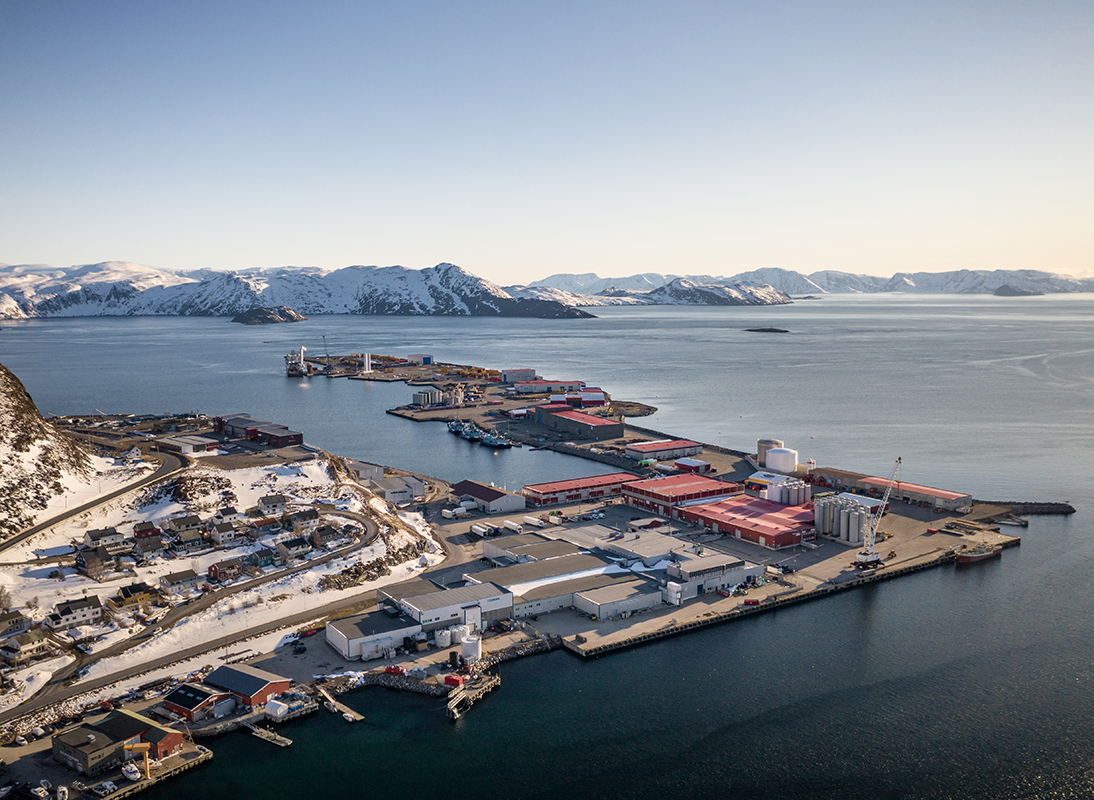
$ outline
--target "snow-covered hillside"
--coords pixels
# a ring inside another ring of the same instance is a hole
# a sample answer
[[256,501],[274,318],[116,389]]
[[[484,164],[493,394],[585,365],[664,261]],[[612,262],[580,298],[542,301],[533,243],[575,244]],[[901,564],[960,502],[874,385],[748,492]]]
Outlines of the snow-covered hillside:
[[0,540],[31,526],[40,512],[46,509],[55,498],[78,486],[89,482],[94,471],[91,458],[76,441],[58,431],[43,418],[19,379],[0,364],[0,499]]
[[446,263],[420,270],[398,267],[353,266],[331,272],[309,267],[256,269],[233,273],[198,271],[183,275],[123,262],[109,262],[61,269],[37,264],[0,267],[0,317],[49,316],[142,315],[233,316],[257,307],[289,306],[303,314],[339,314],[521,316],[547,318],[583,317],[589,314],[547,298],[513,297],[493,283],[477,277],[458,266]]
[[898,273],[885,283],[880,291],[893,292],[989,294],[1006,284],[1014,289],[1047,294],[1052,293],[1094,291],[1094,280],[1076,278],[1035,270],[960,270],[941,273]]

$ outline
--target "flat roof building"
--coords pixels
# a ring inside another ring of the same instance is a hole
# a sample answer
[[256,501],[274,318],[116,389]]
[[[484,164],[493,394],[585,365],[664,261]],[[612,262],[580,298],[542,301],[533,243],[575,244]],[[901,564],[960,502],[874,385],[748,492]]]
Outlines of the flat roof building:
[[631,506],[645,510],[661,516],[681,518],[678,507],[692,503],[708,501],[729,497],[742,493],[744,489],[740,485],[694,474],[685,474],[644,480],[627,483],[622,488],[622,495],[624,502]]
[[757,497],[743,495],[715,503],[695,505],[680,510],[683,518],[709,528],[713,531],[756,543],[769,549],[780,549],[796,545],[803,541],[812,541],[815,537],[814,512],[812,504],[789,506]]
[[657,584],[642,578],[637,578],[627,581],[574,593],[574,607],[601,620],[627,615],[656,607],[662,604],[662,592]]
[[451,492],[461,500],[473,500],[477,508],[487,514],[506,513],[524,510],[527,505],[525,498],[521,495],[511,493],[495,487],[469,480],[463,480],[451,486]]
[[522,490],[523,496],[536,506],[554,505],[560,503],[578,502],[620,496],[623,484],[641,480],[638,476],[623,471],[605,475],[535,484],[524,486]]
[[378,610],[331,621],[326,624],[326,639],[328,644],[347,660],[359,660],[366,661],[393,653],[396,647],[400,646],[405,638],[412,637],[423,630],[421,624],[404,614],[390,613],[386,610]]
[[580,438],[600,441],[619,438],[624,435],[624,427],[622,423],[615,420],[611,420],[574,410],[554,411],[544,417],[543,424],[551,429],[571,434]]
[[469,585],[402,599],[398,605],[407,616],[421,624],[422,630],[426,632],[453,625],[467,625],[477,632],[498,620],[511,617],[513,609],[513,593],[487,580]]
[[[970,494],[933,488],[902,481],[894,481],[891,498],[914,502],[926,502],[936,507],[952,510],[973,505]],[[861,488],[875,491],[882,495],[890,486],[890,480],[876,477],[865,477],[860,480]]]
[[636,460],[654,459],[659,460],[680,458],[686,456],[696,455],[702,452],[702,445],[694,441],[681,439],[661,440],[635,443],[627,446],[623,452],[626,457]]
[[474,573],[465,573],[462,578],[471,583],[490,582],[519,594],[532,587],[525,584],[545,584],[559,581],[595,571],[603,571],[615,564],[607,560],[590,554],[575,554],[566,556],[496,568]]
[[584,388],[585,383],[580,381],[526,380],[513,382],[513,387],[516,393],[523,394],[552,393],[578,391]]

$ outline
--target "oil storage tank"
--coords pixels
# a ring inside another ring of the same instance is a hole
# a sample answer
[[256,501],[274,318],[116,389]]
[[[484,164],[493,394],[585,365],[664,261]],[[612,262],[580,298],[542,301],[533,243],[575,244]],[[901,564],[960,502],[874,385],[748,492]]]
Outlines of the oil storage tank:
[[435,638],[436,646],[441,649],[444,649],[450,647],[452,643],[452,631],[449,629],[440,629],[436,631]]
[[798,451],[788,448],[781,447],[772,448],[767,451],[765,464],[766,468],[779,472],[792,473],[796,473],[798,462]]
[[782,440],[770,438],[758,439],[757,444],[757,462],[758,466],[763,467],[767,466],[766,457],[768,452],[774,448],[782,448],[784,444]]
[[476,663],[482,657],[482,639],[477,636],[468,636],[461,641],[461,654],[465,661],[470,664]]

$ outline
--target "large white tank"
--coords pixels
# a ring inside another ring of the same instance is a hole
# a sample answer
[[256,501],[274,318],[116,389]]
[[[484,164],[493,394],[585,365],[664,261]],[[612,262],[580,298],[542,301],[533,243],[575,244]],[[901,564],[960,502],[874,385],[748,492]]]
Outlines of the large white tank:
[[458,644],[462,643],[464,639],[470,635],[470,628],[465,625],[457,625],[459,626],[454,626],[450,629],[452,633],[452,644]]
[[760,467],[766,466],[766,455],[772,448],[781,448],[784,444],[782,440],[774,439],[758,439],[757,444],[757,462]]
[[781,472],[792,473],[796,472],[798,461],[798,451],[788,448],[779,447],[770,449],[766,452],[766,460],[765,464],[766,468],[774,471]]
[[482,641],[480,637],[474,636],[468,636],[461,641],[461,656],[469,663],[475,663],[482,657]]
[[849,541],[849,522],[850,512],[846,509],[841,509],[840,514],[840,529],[839,538],[845,541]]
[[857,543],[861,542],[861,518],[859,512],[850,512],[850,524],[848,541],[852,543]]
[[450,647],[452,643],[452,631],[449,629],[441,629],[436,631],[435,638],[436,646],[442,649]]

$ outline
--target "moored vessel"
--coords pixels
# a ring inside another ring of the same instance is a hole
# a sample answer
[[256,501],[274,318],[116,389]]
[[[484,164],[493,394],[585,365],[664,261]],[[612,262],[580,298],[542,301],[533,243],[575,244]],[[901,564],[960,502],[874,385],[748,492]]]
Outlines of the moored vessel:
[[959,564],[964,564],[973,563],[997,556],[1002,552],[1002,545],[980,545],[965,550],[958,553],[956,559]]

